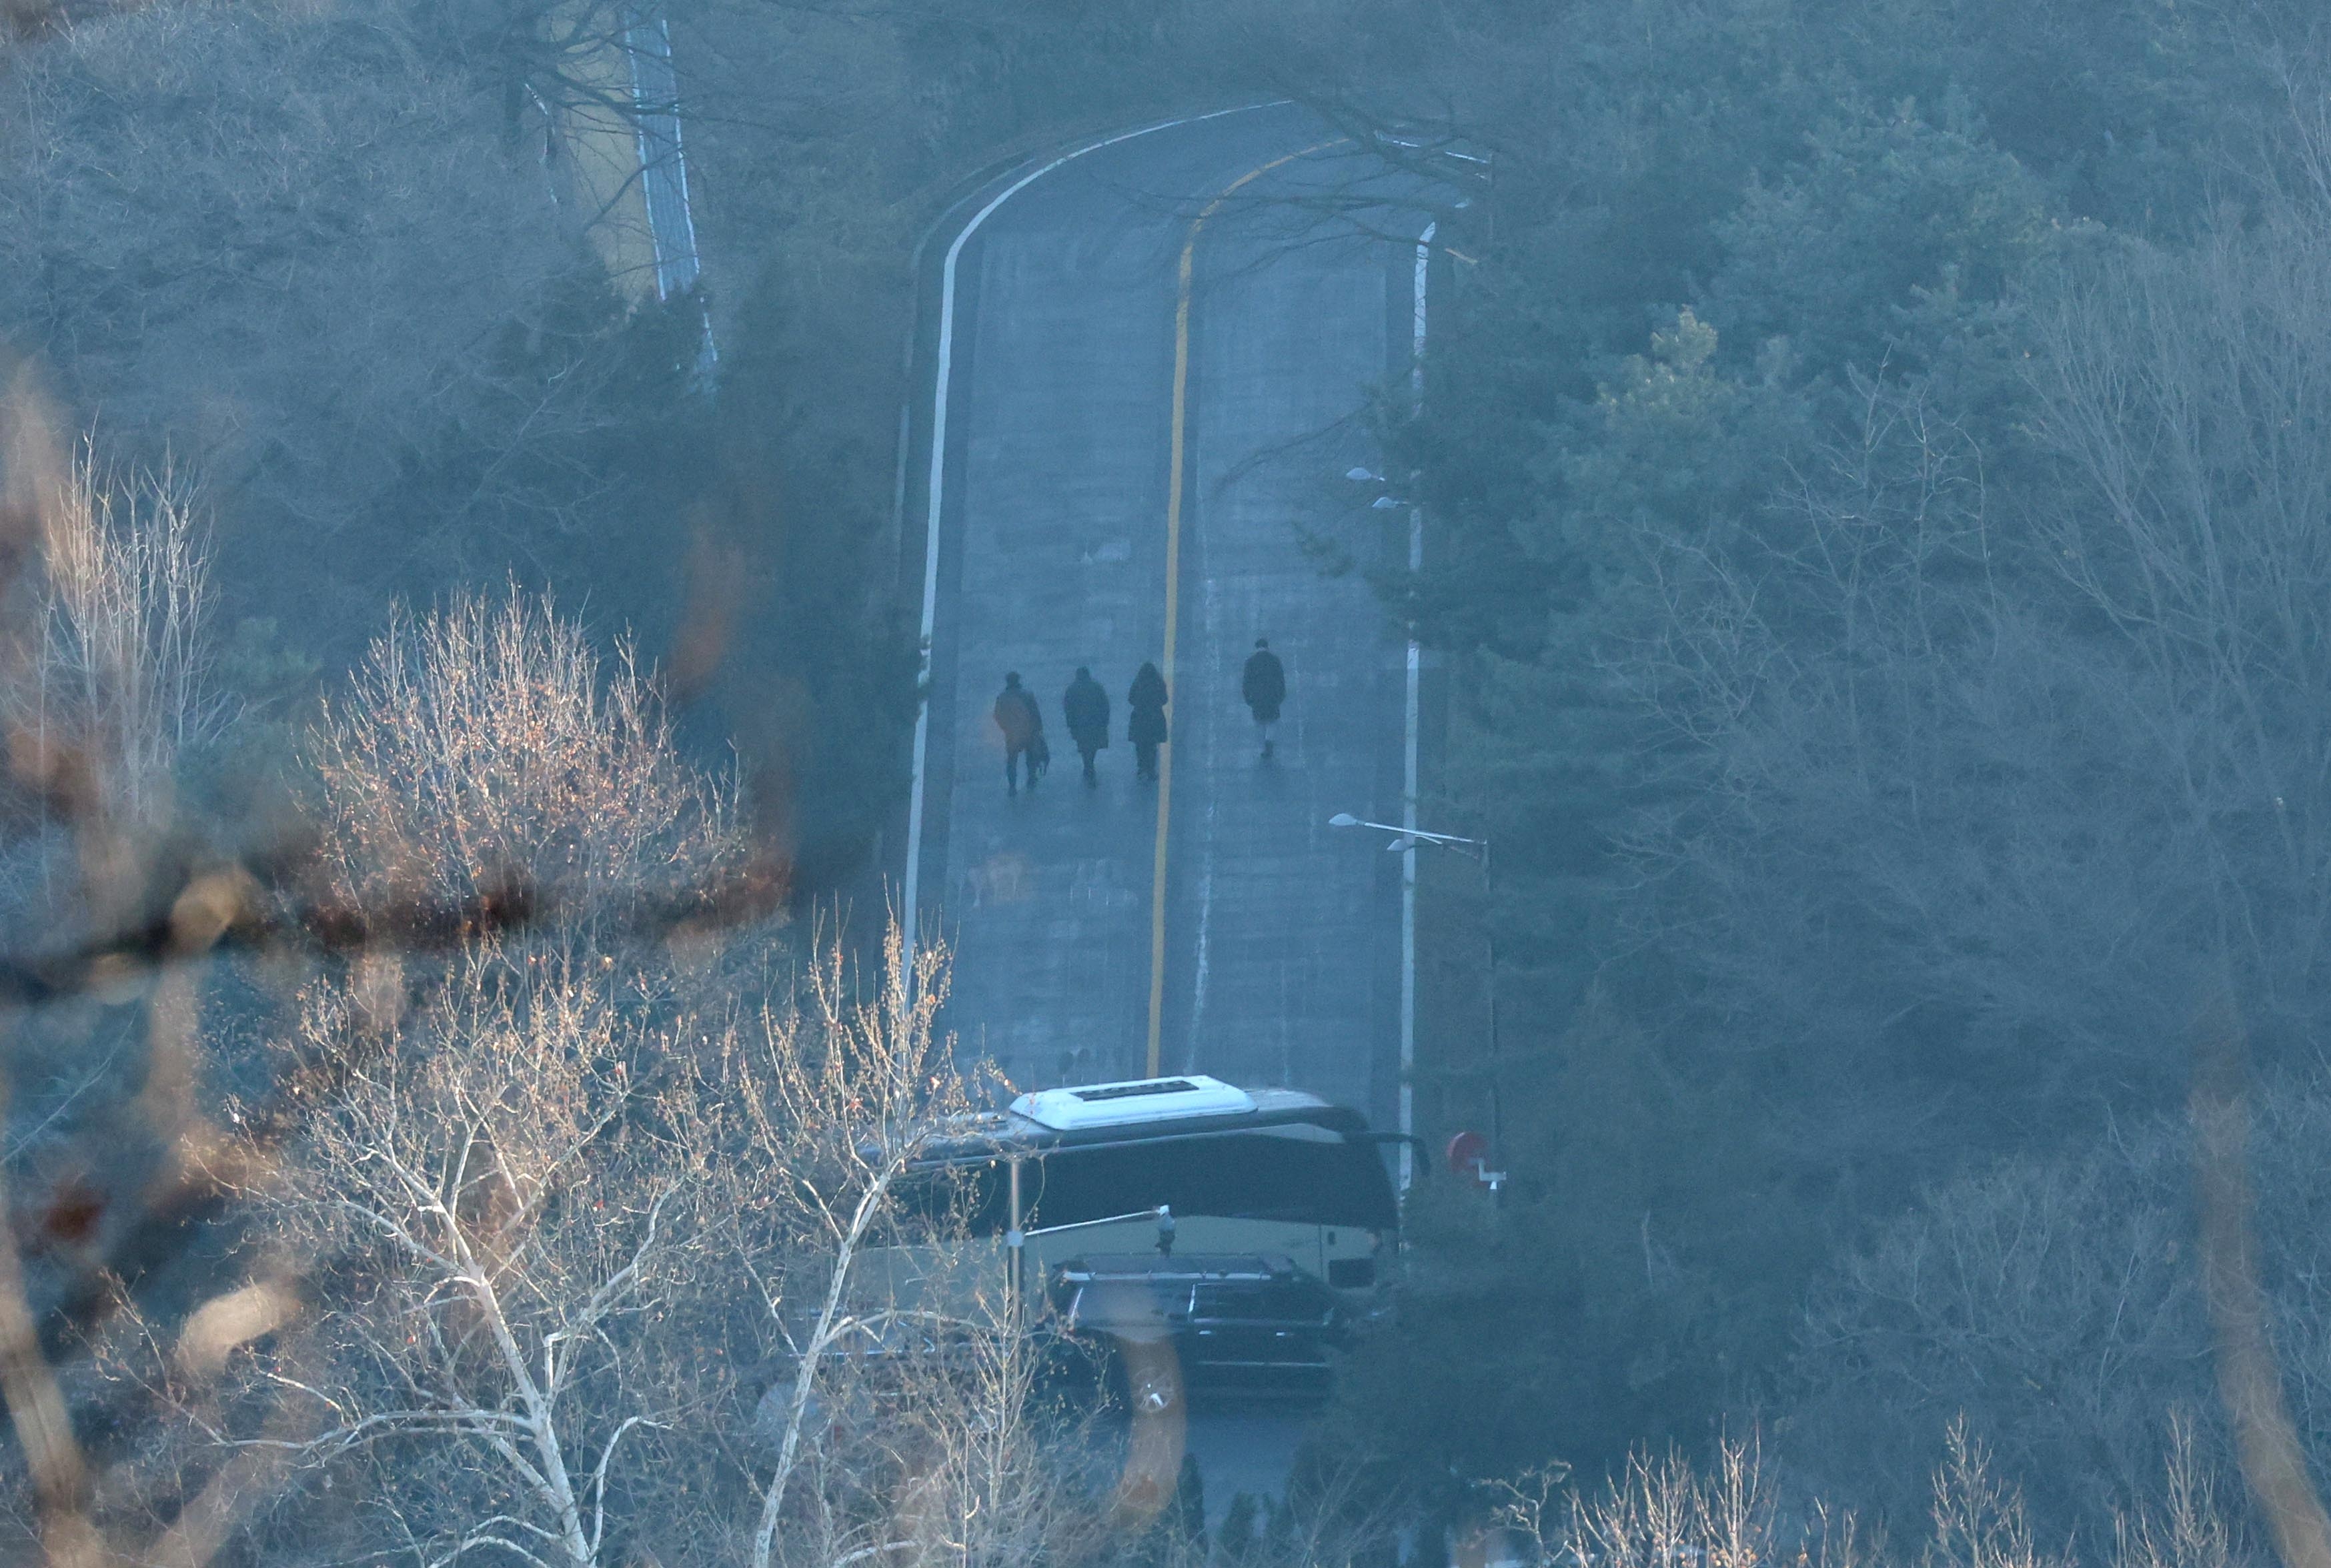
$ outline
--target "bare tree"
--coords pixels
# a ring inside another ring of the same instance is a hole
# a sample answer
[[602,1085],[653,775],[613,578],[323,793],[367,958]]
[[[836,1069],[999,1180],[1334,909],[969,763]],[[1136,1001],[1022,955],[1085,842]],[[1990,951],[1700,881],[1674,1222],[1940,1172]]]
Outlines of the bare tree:
[[[1832,1266],[1809,1301],[1789,1422],[1794,1457],[1813,1484],[1898,1512],[1936,1462],[1943,1423],[1963,1414],[2025,1486],[2035,1521],[2051,1536],[2079,1534],[2092,1551],[2165,1497],[2163,1478],[2182,1465],[2192,1485],[2234,1474],[2233,1430],[2221,1404],[2193,1196],[2194,1128],[2182,1115],[2136,1119],[2077,1152],[2018,1157],[1940,1185]],[[2281,1393],[2308,1462],[2319,1466],[2331,1443],[2331,1316],[2321,1288],[2331,1195],[2318,1171],[2320,1141],[2331,1133],[2331,1099],[2319,1075],[2268,1078],[2251,1096],[2247,1174],[2257,1197],[2254,1266]]]
[[[262,1196],[273,1246],[328,1265],[310,1276],[312,1323],[257,1353],[253,1372],[317,1429],[311,1436],[222,1440],[291,1445],[303,1466],[328,1467],[357,1456],[374,1493],[358,1516],[434,1557],[451,1560],[489,1546],[529,1562],[598,1563],[608,1545],[610,1488],[624,1482],[625,1442],[640,1430],[688,1419],[687,1343],[671,1344],[652,1330],[700,1279],[709,1245],[699,1202],[707,1152],[674,1143],[635,1094],[633,1030],[604,981],[538,964],[516,974],[498,955],[480,955],[316,1122]],[[304,1029],[320,1048],[342,1049],[341,1034],[377,1027],[341,993],[317,993]]]
[[[1624,913],[1637,940],[1663,946],[1706,980],[1738,1047],[1782,1052],[1842,1092],[1887,1092],[1886,1063],[1950,1052],[1970,1060],[2012,1060],[2046,1097],[2102,1069],[2163,1092],[2183,1068],[2175,1034],[2209,961],[2210,821],[2177,808],[2155,729],[2136,717],[2162,694],[2144,672],[2067,622],[2047,584],[2052,570],[1991,518],[1980,453],[1919,384],[1863,383],[1853,413],[1767,515],[1725,521],[1701,537],[1645,540],[1646,634],[1617,655],[1614,671],[1656,721],[1673,791],[1634,822],[1625,860],[1640,879]],[[1917,1117],[1946,1148],[1996,1107],[1936,1098],[1927,1083]],[[1831,1153],[1870,1122],[1832,1110],[1803,1129],[1807,1147]]]
[[[1681,957],[1746,1038],[1796,1055],[1950,1051],[2038,1073],[2045,1095],[2101,1070],[2153,1096],[2174,1092],[2191,1009],[2231,969],[2263,1043],[2288,1048],[2319,1022],[2331,908],[2331,733],[2319,695],[2331,681],[2331,293],[2316,265],[2331,212],[2305,192],[2176,251],[2130,246],[2044,290],[2031,304],[2025,448],[1982,452],[1925,381],[1856,380],[1851,404],[1772,504],[1640,545],[1646,601],[1618,671],[1659,727],[1677,791],[1638,822],[1628,861],[1642,879],[1629,911],[1638,937]],[[1985,472],[2005,457],[2017,464],[2019,507],[2000,514]]]
[[[1037,1448],[1028,1402],[1034,1366],[1020,1315],[977,1260],[965,1262],[954,1215],[901,1203],[899,1183],[924,1149],[976,1123],[936,1015],[947,994],[945,952],[926,946],[909,976],[897,930],[869,991],[835,940],[788,958],[755,927],[685,924],[661,942],[603,914],[642,895],[695,887],[744,853],[733,792],[680,762],[645,679],[626,666],[606,674],[573,625],[517,596],[399,621],[313,736],[320,860],[338,898],[357,908],[414,897],[462,907],[515,879],[560,917],[526,927],[467,929],[448,956],[416,964],[373,948],[310,974],[278,1069],[304,1097],[295,1113],[251,1117],[207,1158],[252,1216],[252,1273],[176,1326],[125,1311],[100,1336],[84,1383],[173,1412],[73,1517],[173,1551],[413,1554],[446,1563],[485,1550],[547,1563],[591,1564],[653,1543],[667,1556],[728,1541],[738,1557],[855,1561],[894,1542],[1004,1560],[1100,1516]],[[886,1412],[878,1428],[835,1421],[832,1411],[862,1395]],[[862,1266],[877,1238],[907,1269]]]
[[[310,992],[309,1044],[360,1057],[355,1079],[257,1187],[271,1254],[307,1260],[300,1322],[273,1324],[226,1355],[243,1372],[231,1394],[182,1401],[198,1434],[215,1449],[281,1451],[307,1494],[345,1509],[281,1510],[259,1540],[291,1555],[387,1541],[427,1562],[488,1551],[580,1568],[647,1545],[662,1557],[709,1546],[755,1563],[1024,1559],[1074,1541],[1094,1542],[1108,1517],[1089,1476],[1047,1449],[1033,1398],[1037,1357],[1015,1305],[966,1250],[952,1216],[902,1203],[899,1181],[931,1139],[964,1133],[965,1100],[930,1022],[945,993],[945,954],[926,948],[910,995],[897,932],[872,993],[857,996],[838,945],[822,944],[770,1008],[721,1026],[697,1013],[659,1027],[593,963],[482,950],[370,1052],[347,1039],[385,1027],[350,988]],[[885,1267],[865,1267],[879,1239]]]
[[500,71],[442,11],[387,1],[325,14],[271,5],[230,13],[178,5],[95,17],[10,56],[0,157],[0,341],[50,366],[61,397],[143,461],[190,461],[223,506],[224,558],[258,566],[271,581],[241,584],[326,644],[376,626],[385,580],[421,593],[465,561],[471,580],[507,567],[514,550],[581,526],[613,489],[604,442],[629,417],[611,411],[607,390],[640,369],[618,347],[627,316],[541,156],[506,139]]
[[2331,727],[2320,696],[2331,673],[2331,288],[2314,261],[2331,226],[2331,208],[2315,200],[2281,204],[2253,228],[2220,227],[2184,254],[2138,251],[2098,270],[2043,315],[2032,382],[2041,403],[2033,431],[2070,479],[2062,504],[2047,515],[2053,559],[2066,584],[2105,622],[2136,680],[2124,716],[2149,743],[2184,819],[2208,825],[2210,936],[2237,965],[2260,1021],[2311,1022],[2331,936]]
[[[704,1296],[725,1278],[686,1262],[705,1251],[703,1149],[678,1138],[690,1090],[681,978],[709,946],[766,952],[763,930],[715,924],[674,948],[590,917],[606,900],[713,873],[738,851],[732,796],[680,764],[636,672],[606,683],[576,629],[523,602],[468,605],[386,640],[352,710],[337,710],[317,737],[321,862],[347,909],[376,908],[413,880],[441,901],[490,883],[490,857],[566,907],[568,923],[474,925],[419,965],[378,944],[310,971],[262,1110],[217,1104],[215,1076],[253,1073],[248,1017],[234,1038],[204,1028],[198,973],[175,966],[150,983],[148,1039],[123,1043],[145,1078],[126,1107],[106,1095],[117,1136],[95,1193],[63,1168],[53,1180],[107,1231],[139,1222],[140,1202],[245,1200],[228,1229],[257,1227],[248,1275],[222,1281],[207,1270],[191,1315],[148,1319],[128,1300],[89,1314],[93,1364],[69,1365],[69,1397],[136,1411],[147,1425],[100,1467],[63,1440],[43,1504],[84,1545],[111,1535],[170,1561],[197,1562],[237,1537],[309,1547],[363,1523],[452,1550],[503,1536],[549,1561],[590,1561],[649,1516],[610,1497],[640,1445],[686,1413],[700,1430],[734,1379],[728,1364],[700,1360],[703,1327],[733,1309]],[[170,911],[170,928],[218,930],[242,917],[198,885]],[[304,1474],[354,1509],[269,1510]],[[57,613],[87,614],[117,605],[100,583]],[[123,635],[83,638],[98,677]]]
[[770,1320],[785,1336],[793,1375],[773,1391],[775,1463],[765,1484],[750,1548],[754,1568],[775,1562],[788,1492],[799,1467],[816,1396],[835,1363],[854,1351],[890,1350],[920,1341],[982,1345],[1009,1308],[1000,1302],[951,1293],[943,1276],[936,1291],[917,1291],[914,1279],[887,1278],[867,1291],[856,1276],[861,1258],[878,1228],[891,1222],[897,1189],[914,1160],[931,1142],[963,1130],[968,1102],[952,1063],[952,1041],[935,1027],[946,993],[944,955],[919,945],[910,972],[895,923],[888,934],[883,972],[871,998],[854,996],[841,951],[829,948],[812,965],[800,999],[767,1019],[765,1052],[737,1060],[755,1150],[752,1181],[791,1200],[780,1214],[800,1227],[814,1263],[799,1297],[781,1281],[763,1293]]

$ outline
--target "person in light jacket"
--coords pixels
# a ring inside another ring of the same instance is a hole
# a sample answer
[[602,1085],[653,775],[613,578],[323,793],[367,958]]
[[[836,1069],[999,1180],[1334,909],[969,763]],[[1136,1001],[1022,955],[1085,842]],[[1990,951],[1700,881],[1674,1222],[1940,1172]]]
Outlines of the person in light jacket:
[[1038,779],[1043,750],[1041,713],[1035,699],[1021,684],[1021,677],[1017,671],[1007,674],[1004,687],[996,698],[991,714],[1005,742],[1007,786],[1010,794],[1016,794],[1019,790],[1018,775],[1023,757],[1026,756],[1030,786],[1032,790]]

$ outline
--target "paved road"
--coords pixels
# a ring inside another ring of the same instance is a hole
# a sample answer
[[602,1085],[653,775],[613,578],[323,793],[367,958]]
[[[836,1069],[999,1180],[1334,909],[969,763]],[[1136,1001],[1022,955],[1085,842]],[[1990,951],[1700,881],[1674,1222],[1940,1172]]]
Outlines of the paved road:
[[[956,944],[951,1027],[1020,1086],[1142,1076],[1155,1049],[1161,1069],[1310,1088],[1393,1120],[1399,1030],[1399,862],[1371,838],[1326,827],[1335,812],[1398,821],[1405,649],[1360,574],[1331,575],[1307,539],[1372,566],[1405,552],[1405,514],[1374,510],[1341,475],[1378,462],[1360,415],[1370,389],[1405,375],[1411,349],[1413,221],[1391,211],[1325,219],[1315,198],[1371,176],[1373,165],[1299,109],[1244,112],[1135,138],[1075,159],[1026,186],[985,219],[958,257],[918,898],[923,922]],[[1169,553],[1178,548],[1169,784],[1160,882],[1160,787],[1137,781],[1124,727],[1126,689],[1142,660],[1166,660]],[[1054,767],[1040,789],[1008,797],[991,706],[1007,670],[1018,670],[1042,701]],[[1090,665],[1116,708],[1098,790],[1082,787],[1059,704],[1076,666]],[[1261,760],[1238,677],[1258,634],[1285,659],[1291,690],[1272,761]],[[1182,345],[1183,485],[1173,504],[1180,263],[1186,245],[1193,260]]]

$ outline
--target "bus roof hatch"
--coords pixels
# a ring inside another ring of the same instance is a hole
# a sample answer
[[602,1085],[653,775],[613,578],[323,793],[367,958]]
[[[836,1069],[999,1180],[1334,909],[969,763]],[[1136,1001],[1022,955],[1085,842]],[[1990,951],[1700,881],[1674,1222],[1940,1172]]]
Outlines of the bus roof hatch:
[[1194,1075],[1048,1089],[1023,1095],[1010,1107],[1014,1114],[1059,1132],[1200,1117],[1253,1112],[1256,1103],[1245,1091],[1207,1076]]

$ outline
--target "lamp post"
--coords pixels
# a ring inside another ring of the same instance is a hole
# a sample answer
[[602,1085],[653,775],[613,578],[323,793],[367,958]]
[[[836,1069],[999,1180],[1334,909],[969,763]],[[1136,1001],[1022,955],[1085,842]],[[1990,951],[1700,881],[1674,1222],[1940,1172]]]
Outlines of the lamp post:
[[1346,470],[1346,479],[1353,483],[1375,486],[1382,491],[1368,503],[1371,510],[1395,510],[1413,504],[1392,493],[1388,488],[1391,482],[1385,477],[1364,467],[1356,466]]
[[[1393,834],[1385,851],[1404,855],[1404,886],[1412,898],[1414,882],[1413,856],[1419,844],[1442,849],[1474,860],[1480,869],[1486,904],[1491,887],[1491,845],[1487,839],[1427,832],[1414,827],[1365,821],[1348,813],[1338,813],[1327,819],[1329,827],[1369,829]],[[1497,992],[1497,933],[1494,911],[1484,911],[1485,978],[1490,1122],[1490,1159],[1502,1163],[1502,1117],[1498,1065],[1499,1043]],[[1404,1138],[1413,1138],[1413,1073],[1414,1066],[1412,997],[1403,1020],[1399,1128]],[[1404,1191],[1410,1179],[1413,1143],[1403,1142],[1402,1185]],[[1413,952],[1405,961],[1413,977]]]

